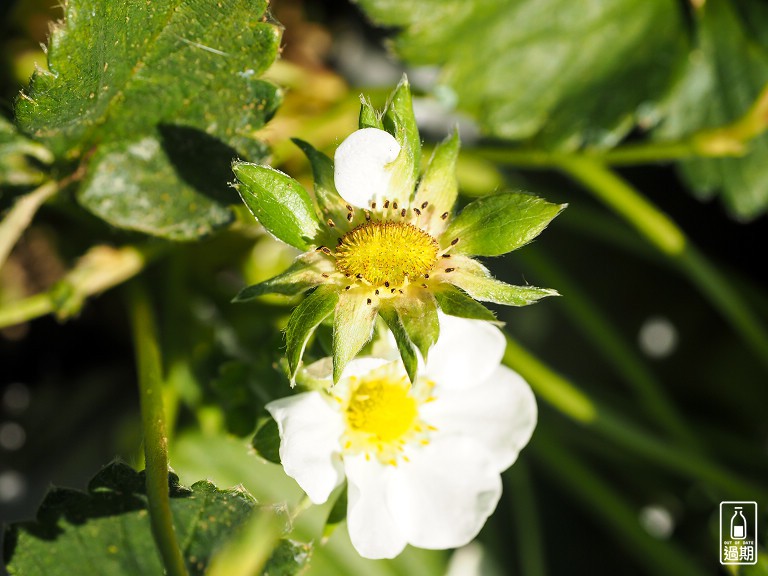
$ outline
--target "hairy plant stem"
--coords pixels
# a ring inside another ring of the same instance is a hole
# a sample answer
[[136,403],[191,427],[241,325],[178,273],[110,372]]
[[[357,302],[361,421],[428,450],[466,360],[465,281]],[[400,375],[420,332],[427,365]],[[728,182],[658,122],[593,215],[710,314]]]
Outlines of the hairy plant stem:
[[737,494],[747,499],[768,499],[768,493],[765,489],[726,470],[702,456],[685,448],[678,447],[640,428],[623,414],[618,414],[590,397],[573,383],[551,369],[513,339],[507,336],[507,348],[504,358],[504,363],[518,372],[527,380],[537,395],[567,417],[596,432],[606,439],[694,481],[705,481],[717,488],[725,495]]
[[561,446],[545,432],[541,431],[531,448],[535,457],[549,470],[551,477],[560,482],[564,488],[584,503],[586,510],[592,515],[602,518],[626,543],[627,551],[648,567],[649,573],[674,576],[695,576],[703,573],[693,559],[680,551],[670,542],[653,537],[645,531],[637,520],[637,511],[635,507],[628,504],[619,492],[612,486],[579,461],[572,453]]
[[661,252],[670,258],[731,325],[753,351],[768,370],[768,333],[726,278],[685,236],[681,229],[667,216],[630,185],[602,163],[585,158],[571,157],[560,162],[560,168],[628,222]]
[[610,320],[563,270],[542,253],[529,251],[520,255],[528,268],[547,285],[557,286],[562,293],[568,295],[563,300],[563,308],[566,314],[571,317],[575,326],[587,336],[606,361],[613,365],[615,370],[633,390],[637,398],[663,429],[681,446],[700,451],[700,446],[698,440],[686,425],[684,419],[669,397],[664,388],[642,358],[624,338],[618,329]]
[[164,415],[161,359],[154,317],[146,288],[138,280],[129,287],[130,308],[140,393],[140,399],[146,468],[146,486],[150,521],[155,542],[169,576],[187,576],[187,570],[176,537],[170,505],[168,474],[168,454]]
[[164,252],[164,248],[159,245],[150,245],[141,247],[127,246],[116,248],[101,245],[92,247],[66,276],[47,292],[34,295],[18,301],[4,303],[0,305],[0,329],[22,323],[55,312],[60,319],[64,319],[78,312],[87,298],[119,285],[141,272],[146,265]]
[[499,163],[532,168],[558,167],[565,161],[575,158],[589,159],[613,166],[625,166],[672,162],[700,157],[718,158],[743,156],[749,152],[749,143],[768,129],[768,85],[767,83],[747,112],[735,121],[720,127],[702,130],[678,141],[650,141],[626,144],[609,150],[591,149],[576,153],[520,148],[477,148],[472,151],[485,158]]

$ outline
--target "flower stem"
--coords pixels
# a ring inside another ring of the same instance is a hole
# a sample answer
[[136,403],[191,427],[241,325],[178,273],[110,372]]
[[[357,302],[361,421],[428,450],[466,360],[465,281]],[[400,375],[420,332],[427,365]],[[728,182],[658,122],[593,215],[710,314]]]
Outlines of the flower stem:
[[584,332],[607,361],[611,363],[616,371],[633,389],[638,398],[666,432],[681,445],[696,450],[700,449],[699,443],[685,424],[681,415],[665,392],[664,388],[643,360],[626,341],[620,332],[580,288],[557,266],[539,251],[535,252],[528,251],[520,255],[529,269],[546,285],[557,286],[562,293],[568,296],[561,301],[566,314],[570,316],[576,327]]
[[82,306],[85,299],[122,283],[139,273],[148,263],[163,252],[155,247],[141,247],[125,246],[117,249],[106,246],[95,246],[88,251],[68,274],[49,291],[31,296],[19,301],[0,304],[0,329],[28,321],[55,312],[61,318],[65,318],[77,312]]
[[582,501],[589,513],[603,518],[606,523],[614,528],[620,536],[624,538],[628,552],[635,555],[638,560],[648,565],[649,573],[679,576],[695,576],[703,573],[690,557],[682,553],[672,544],[654,538],[644,531],[637,519],[637,512],[635,508],[627,504],[620,494],[609,484],[576,459],[571,452],[560,446],[544,432],[537,434],[536,442],[532,446],[535,456],[551,472],[551,477],[561,482],[563,487]]
[[747,112],[735,121],[720,127],[702,130],[678,141],[653,141],[627,144],[608,150],[588,150],[578,153],[552,152],[538,149],[520,148],[477,148],[474,152],[489,160],[521,167],[540,168],[559,166],[563,161],[573,158],[589,159],[613,166],[625,166],[655,163],[667,163],[699,157],[708,157],[713,158],[742,156],[749,152],[749,142],[764,133],[768,127],[768,85],[767,83]]
[[503,475],[505,485],[512,497],[512,509],[516,535],[518,540],[520,560],[520,572],[528,576],[545,576],[547,572],[546,567],[546,552],[542,541],[540,517],[536,505],[536,496],[531,477],[526,461],[521,459]]
[[4,265],[14,246],[31,222],[38,209],[60,189],[55,181],[48,181],[31,192],[20,197],[9,211],[0,224],[0,269]]
[[563,414],[581,424],[585,425],[606,438],[677,473],[698,481],[705,480],[725,494],[738,494],[750,499],[768,499],[768,492],[763,488],[741,478],[687,449],[682,449],[651,434],[634,424],[626,416],[613,413],[609,408],[592,399],[573,383],[551,369],[511,338],[507,336],[507,348],[504,358],[504,363],[520,373],[529,383],[537,395]]
[[510,337],[507,335],[507,345],[503,361],[522,375],[530,384],[539,397],[543,399],[563,414],[583,424],[592,424],[597,417],[597,408],[595,404],[587,395],[566,379],[557,374],[536,358]]
[[146,486],[150,519],[153,535],[167,573],[171,576],[188,576],[185,563],[177,542],[170,505],[168,474],[168,458],[163,403],[162,368],[158,340],[147,289],[137,281],[130,286],[129,295],[134,344],[137,362],[146,468]]
[[676,264],[711,302],[751,348],[764,366],[768,369],[768,333],[756,319],[753,313],[742,301],[739,294],[713,264],[691,244],[677,225],[629,184],[600,162],[584,158],[570,157],[561,161],[560,166],[563,170],[637,229],[647,240]]

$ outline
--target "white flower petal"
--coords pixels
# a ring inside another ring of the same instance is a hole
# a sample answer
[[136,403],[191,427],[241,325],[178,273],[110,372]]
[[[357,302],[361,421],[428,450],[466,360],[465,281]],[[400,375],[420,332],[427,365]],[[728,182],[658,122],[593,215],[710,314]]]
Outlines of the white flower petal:
[[498,472],[502,472],[514,463],[520,451],[529,441],[537,422],[537,404],[531,388],[519,374],[504,366],[498,366],[485,382],[476,387],[468,389],[444,389],[436,393],[436,401],[423,405],[420,416],[428,423],[436,428],[440,437],[449,436],[472,438],[481,446],[490,453]]
[[341,379],[344,379],[357,376],[357,377],[361,377],[386,364],[387,364],[393,361],[389,359],[370,357],[359,357],[349,362],[342,373]]
[[348,498],[347,523],[351,542],[361,556],[372,559],[393,558],[401,552],[406,544],[406,539],[391,515],[386,498],[395,468],[378,462],[375,458],[367,461],[363,455],[345,457],[345,466],[348,482]]
[[470,439],[456,438],[445,438],[435,435],[433,441],[412,455],[410,462],[398,464],[388,491],[389,506],[397,524],[409,543],[422,548],[437,549],[453,548],[465,545],[475,537],[497,505],[502,491],[501,479],[496,466],[486,451],[477,449],[476,443]]
[[460,318],[439,313],[440,334],[437,342],[430,351],[424,374],[442,387],[451,388],[465,388],[477,385],[486,380],[489,374],[500,365],[506,346],[506,341],[501,331],[493,325],[485,321]]
[[319,392],[308,392],[284,398],[267,404],[266,408],[277,423],[281,439],[280,448],[280,458],[286,474],[294,478],[314,504],[323,504],[333,490],[343,479],[343,469],[339,454],[340,449],[339,440],[344,428],[340,414],[332,408]]
[[371,201],[382,202],[388,195],[392,173],[390,164],[398,157],[400,146],[395,138],[387,132],[376,128],[364,128],[353,133],[344,140],[336,150],[334,160],[334,179],[337,191],[344,200],[354,206],[368,208]]

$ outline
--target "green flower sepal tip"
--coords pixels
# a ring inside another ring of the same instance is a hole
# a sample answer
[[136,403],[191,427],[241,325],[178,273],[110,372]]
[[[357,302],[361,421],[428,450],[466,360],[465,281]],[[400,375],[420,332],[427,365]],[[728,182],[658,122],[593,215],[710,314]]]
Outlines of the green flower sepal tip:
[[404,76],[382,112],[378,112],[363,98],[359,129],[339,144],[333,160],[304,141],[293,140],[309,158],[314,177],[314,195],[309,194],[298,181],[272,167],[239,161],[233,164],[239,194],[253,215],[273,236],[303,252],[284,273],[242,290],[233,301],[242,302],[270,293],[293,295],[310,292],[291,314],[285,333],[290,378],[293,384],[309,339],[319,324],[332,320],[333,381],[337,383],[345,367],[371,339],[378,314],[382,317],[394,336],[409,378],[413,381],[419,366],[419,353],[425,361],[439,334],[438,308],[448,315],[496,322],[495,315],[480,302],[517,306],[529,305],[546,296],[558,295],[555,290],[530,286],[513,286],[496,279],[474,256],[498,256],[517,249],[532,241],[565,207],[522,192],[503,192],[479,198],[454,215],[458,192],[455,166],[460,148],[457,131],[437,145],[425,169],[421,174],[421,142],[413,111],[410,87]]

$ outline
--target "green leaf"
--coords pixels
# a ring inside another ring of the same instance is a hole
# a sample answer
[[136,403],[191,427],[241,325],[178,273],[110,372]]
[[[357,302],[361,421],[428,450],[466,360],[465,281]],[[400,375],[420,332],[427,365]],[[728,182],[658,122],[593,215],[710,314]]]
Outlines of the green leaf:
[[567,205],[553,204],[535,196],[522,193],[505,192],[481,198],[467,205],[459,215],[451,221],[441,239],[441,245],[445,248],[458,239],[452,250],[454,254],[489,256],[496,256],[518,249],[531,241],[543,231],[552,219],[558,215]]
[[393,163],[392,174],[392,188],[405,191],[406,196],[399,199],[404,202],[408,201],[415,187],[420,168],[421,158],[421,142],[417,124],[413,111],[412,99],[409,82],[404,75],[398,85],[390,97],[382,118],[384,129],[394,136],[402,148]]
[[32,159],[47,163],[52,162],[52,156],[48,150],[19,134],[14,125],[7,121],[4,117],[0,116],[0,186],[27,186],[39,184],[43,181],[44,175],[39,167],[35,166]]
[[262,576],[296,576],[302,573],[309,563],[312,553],[313,548],[312,544],[298,542],[287,539],[281,539],[274,550],[262,572]]
[[330,537],[337,526],[346,519],[347,514],[348,494],[348,487],[345,481],[326,520],[323,530],[323,538],[326,539]]
[[333,327],[333,382],[337,383],[348,362],[354,358],[371,338],[374,326],[374,322],[378,312],[378,306],[364,293],[344,292],[339,295],[338,304],[335,311]]
[[414,382],[417,374],[418,366],[418,358],[414,346],[407,333],[398,313],[394,308],[388,307],[382,307],[379,312],[393,335],[405,368],[410,381]]
[[399,317],[408,336],[420,352],[426,362],[429,350],[437,341],[439,334],[439,322],[437,314],[437,306],[434,296],[426,289],[410,285],[406,298],[398,299],[395,304]]
[[640,108],[647,112],[668,87],[684,57],[686,31],[681,16],[681,5],[674,0],[607,0],[585,3],[562,0],[487,0],[470,2],[463,0],[355,0],[377,24],[398,29],[393,45],[397,53],[410,65],[442,65],[441,82],[457,95],[459,108],[477,118],[486,133],[508,139],[538,141],[538,145],[575,147],[586,144],[613,144],[637,122]]
[[[41,68],[33,75],[29,89],[16,102],[16,116],[21,130],[53,151],[59,161],[87,160],[88,173],[99,173],[106,180],[111,167],[118,166],[107,184],[78,196],[84,206],[112,224],[175,239],[190,239],[198,229],[205,233],[230,223],[231,218],[225,208],[234,199],[227,191],[227,166],[234,155],[257,160],[265,156],[265,146],[255,138],[255,132],[273,115],[279,99],[278,88],[258,78],[276,58],[281,29],[267,18],[266,1],[224,0],[215,3],[181,2],[174,0],[106,2],[102,0],[71,0],[65,4],[64,21],[53,28],[48,48],[48,71]],[[147,142],[162,142],[162,152],[152,151],[129,172],[121,161],[133,146],[145,147]],[[117,194],[129,194],[140,189],[143,196],[133,205],[134,197],[118,198]],[[228,160],[210,152],[212,148],[227,152]],[[215,194],[209,187],[215,179]],[[183,220],[177,227],[168,223]],[[118,213],[111,213],[110,202]]]
[[324,221],[329,218],[334,219],[337,224],[344,224],[347,212],[346,203],[339,195],[335,187],[334,174],[334,165],[331,159],[308,143],[299,139],[295,138],[291,140],[306,154],[312,168],[314,180],[314,190],[320,218]]
[[[211,164],[200,163],[199,159],[174,163],[169,154],[183,155],[183,147],[168,148],[154,136],[147,136],[137,141],[122,141],[101,145],[93,156],[88,173],[77,193],[77,200],[93,213],[116,227],[133,230],[178,241],[192,240],[208,235],[232,222],[233,214],[226,205],[231,203],[233,197],[222,184],[227,173],[215,167],[224,167],[231,161],[232,151],[228,149],[207,155]],[[185,179],[181,174],[187,167],[197,165],[199,172]],[[222,146],[203,135],[199,140],[204,140],[216,148]],[[206,147],[195,147],[195,154],[204,153]],[[189,145],[198,140],[189,139]]]
[[[458,182],[456,174],[456,166],[460,145],[458,131],[454,130],[453,134],[448,137],[436,146],[423,176],[418,186],[412,205],[420,209],[422,213],[419,220],[421,226],[429,230],[436,236],[442,230],[447,219],[441,218],[446,212],[450,215],[456,202],[458,194]],[[421,209],[426,201],[427,206]]]
[[259,427],[252,441],[252,446],[261,457],[270,462],[276,464],[280,464],[281,460],[279,451],[280,445],[280,438],[277,424],[271,416],[267,416]]
[[478,263],[468,258],[456,258],[456,269],[451,273],[446,275],[445,279],[464,291],[470,296],[477,300],[512,306],[524,306],[532,304],[545,297],[560,295],[555,290],[530,286],[515,286],[492,278],[487,269]]
[[218,376],[211,381],[211,388],[225,418],[227,429],[230,433],[239,436],[246,436],[252,433],[256,425],[256,420],[261,408],[261,403],[251,387],[251,381],[254,376],[251,364],[240,361],[228,361],[220,366]]
[[[122,462],[114,462],[103,469],[90,483],[87,493],[55,487],[48,492],[38,512],[37,521],[12,525],[5,534],[4,552],[10,573],[20,575],[70,576],[74,574],[98,574],[102,576],[139,576],[163,573],[163,567],[151,533],[143,476]],[[220,490],[208,481],[197,482],[190,489],[179,486],[176,476],[171,475],[169,484],[174,525],[190,576],[203,575],[213,553],[250,517],[256,506],[256,500],[242,489]]]
[[339,300],[338,288],[334,286],[320,286],[295,308],[289,319],[286,329],[286,355],[289,365],[291,383],[293,382],[309,337],[320,323],[333,313]]
[[[708,0],[696,13],[697,48],[695,58],[690,58],[684,77],[669,100],[664,122],[656,132],[657,137],[665,139],[681,139],[703,129],[719,127],[734,121],[745,114],[768,81],[768,37],[757,35],[768,28],[768,12],[756,10],[749,15],[749,20],[737,13],[737,6],[722,0]],[[680,169],[683,177],[699,198],[708,199],[719,193],[728,211],[734,216],[742,220],[756,217],[768,210],[768,135],[764,134],[749,143],[748,154],[737,158],[704,158],[681,162]]]
[[301,250],[309,250],[320,231],[320,224],[315,213],[311,199],[300,183],[289,176],[271,167],[244,162],[235,162],[232,168],[240,183],[238,190],[246,206],[262,225],[277,238]]
[[461,290],[449,284],[442,284],[440,288],[435,291],[434,296],[442,312],[449,315],[492,322],[497,322],[495,315],[484,306],[469,296]]
[[245,302],[266,294],[281,294],[289,296],[294,296],[302,293],[326,281],[322,274],[329,274],[335,271],[335,266],[322,252],[312,251],[299,256],[285,272],[265,281],[245,288],[234,298],[232,302]]
[[361,101],[361,107],[359,115],[359,129],[370,128],[384,129],[384,127],[381,116],[372,105],[368,99],[361,95],[360,99]]

